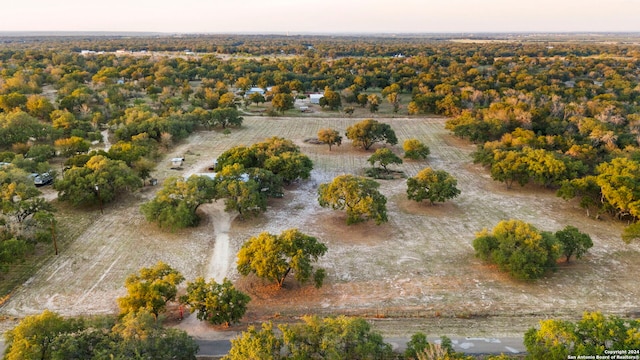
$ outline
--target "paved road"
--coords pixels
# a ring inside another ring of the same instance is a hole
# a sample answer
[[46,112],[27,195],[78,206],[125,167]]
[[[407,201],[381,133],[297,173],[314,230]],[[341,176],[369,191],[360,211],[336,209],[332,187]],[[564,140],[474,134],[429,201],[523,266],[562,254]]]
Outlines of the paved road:
[[198,355],[213,356],[220,357],[226,355],[229,351],[231,347],[230,341],[226,340],[200,340],[196,339],[196,341],[199,346],[199,350]]
[[[526,351],[522,338],[501,338],[459,337],[451,337],[452,343],[455,351],[473,355],[486,354],[520,354]],[[400,352],[404,351],[409,338],[384,338],[385,342],[391,344],[394,350]],[[435,337],[429,337],[428,340],[431,343],[440,343],[440,339]]]
[[[522,338],[455,338],[451,338],[455,351],[471,354],[498,354],[502,353],[509,354],[514,354],[523,353],[525,349]],[[197,339],[196,341],[200,348],[198,355],[213,356],[222,356],[228,353],[232,344],[227,340],[205,340]],[[385,338],[386,342],[392,345],[393,349],[400,352],[406,349],[407,338]],[[0,340],[0,354],[3,354],[5,345],[4,340]],[[440,342],[438,338],[428,338],[429,342],[434,343]]]
[[[525,352],[525,347],[522,338],[481,338],[453,337],[451,338],[455,351],[472,355],[487,354],[519,354]],[[230,342],[226,340],[196,340],[200,348],[199,355],[212,356],[223,356],[230,350]],[[394,350],[400,352],[405,351],[408,338],[384,338],[385,342],[391,344]],[[428,338],[430,343],[439,343],[439,338]]]

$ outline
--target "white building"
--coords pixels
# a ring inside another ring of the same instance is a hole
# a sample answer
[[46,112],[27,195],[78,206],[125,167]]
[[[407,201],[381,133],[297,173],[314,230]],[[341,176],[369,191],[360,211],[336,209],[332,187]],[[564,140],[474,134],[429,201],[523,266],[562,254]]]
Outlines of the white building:
[[259,87],[253,87],[251,88],[245,92],[245,96],[248,96],[254,93],[257,93],[264,96],[265,92],[265,90]]
[[310,99],[310,103],[314,104],[318,104],[320,103],[320,99],[324,97],[324,95],[322,94],[311,94],[309,95]]

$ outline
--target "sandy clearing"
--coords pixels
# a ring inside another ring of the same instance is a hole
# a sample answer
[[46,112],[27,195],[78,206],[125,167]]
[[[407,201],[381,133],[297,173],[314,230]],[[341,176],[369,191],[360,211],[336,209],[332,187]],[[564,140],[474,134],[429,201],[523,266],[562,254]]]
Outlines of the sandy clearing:
[[[255,219],[240,221],[220,211],[223,202],[201,206],[203,220],[198,228],[168,233],[146,222],[138,210],[140,204],[153,196],[158,187],[149,187],[119,204],[106,206],[105,213],[88,222],[75,240],[15,293],[0,310],[0,314],[22,315],[39,312],[46,308],[70,315],[114,312],[116,298],[124,293],[123,283],[127,275],[161,259],[180,270],[189,281],[198,276],[219,278],[227,276],[253,297],[244,323],[274,318],[294,319],[305,313],[335,314],[340,313],[386,318],[375,323],[390,334],[416,329],[438,335],[520,334],[540,318],[553,317],[576,318],[584,311],[597,309],[616,314],[637,311],[640,289],[635,287],[640,243],[625,244],[618,238],[623,224],[586,218],[576,204],[558,199],[552,191],[533,187],[507,189],[501,184],[493,182],[485,170],[470,163],[471,145],[450,136],[444,128],[442,118],[378,119],[392,124],[401,145],[406,138],[418,138],[430,146],[432,154],[427,161],[407,161],[400,167],[410,177],[426,166],[447,170],[457,178],[462,195],[446,204],[434,206],[410,203],[405,200],[404,180],[381,181],[381,190],[388,198],[389,223],[379,226],[365,224],[349,227],[343,224],[344,215],[318,206],[316,198],[317,185],[343,173],[361,174],[371,153],[352,149],[348,141],[331,151],[325,146],[304,143],[303,139],[315,136],[319,128],[332,127],[344,133],[346,127],[360,119],[271,118],[247,117],[243,128],[226,135],[216,132],[197,132],[165,157],[185,156],[183,171],[171,170],[168,160],[161,162],[153,175],[162,182],[166,177],[201,172],[222,152],[234,145],[248,145],[272,136],[290,137],[314,162],[311,179],[289,187],[284,198],[270,200],[267,213]],[[533,284],[514,281],[474,258],[471,243],[475,232],[509,218],[518,218],[532,223],[541,229],[555,231],[570,223],[591,234],[595,245],[589,255],[568,265],[560,264],[558,272]],[[263,231],[277,233],[295,226],[326,243],[330,249],[319,264],[327,269],[328,276],[324,288],[316,289],[309,285],[300,286],[289,280],[280,292],[252,277],[241,278],[234,267],[234,255],[245,240]],[[209,327],[201,324],[191,315],[180,324],[199,336],[211,336]],[[62,214],[72,220],[73,214],[65,210]]]
[[224,201],[219,201],[213,204],[207,204],[200,207],[211,217],[215,236],[215,244],[207,266],[206,278],[212,279],[221,284],[230,270],[235,256],[231,251],[229,234],[233,219],[238,215],[228,213],[224,211]]

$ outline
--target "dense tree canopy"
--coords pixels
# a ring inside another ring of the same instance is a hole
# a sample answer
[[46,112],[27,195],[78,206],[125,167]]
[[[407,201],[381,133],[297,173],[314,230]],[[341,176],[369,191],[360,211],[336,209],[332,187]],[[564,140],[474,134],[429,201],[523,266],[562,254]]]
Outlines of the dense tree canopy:
[[253,272],[259,277],[277,283],[278,287],[282,287],[287,276],[292,272],[296,280],[302,283],[312,279],[316,287],[321,287],[325,276],[324,269],[314,269],[312,263],[316,261],[327,252],[327,247],[315,238],[305,234],[296,229],[289,229],[284,231],[279,235],[275,235],[265,232],[251,238],[244,243],[238,254],[237,266],[240,273],[245,276]]
[[64,318],[55,313],[46,310],[39,315],[27,316],[13,329],[5,333],[6,344],[5,359],[120,359],[195,360],[198,347],[195,341],[183,331],[175,329],[165,329],[155,317],[147,312],[131,313],[118,320],[109,318],[87,319]]
[[[640,348],[640,324],[638,320],[625,319],[615,316],[606,317],[598,312],[586,312],[578,323],[564,320],[546,320],[540,321],[539,329],[531,328],[525,333],[524,341],[528,354],[528,359],[540,359],[559,360],[566,359],[570,356],[592,356],[610,354],[615,350],[627,351]],[[606,350],[611,351],[606,354]]]
[[274,331],[272,323],[263,323],[261,329],[257,330],[252,326],[239,337],[233,340],[230,352],[223,358],[229,360],[254,359],[365,359],[388,359],[393,357],[391,346],[384,342],[381,335],[371,330],[369,323],[360,318],[337,317],[321,319],[317,317],[305,316],[302,323],[289,325],[279,325],[279,331]]
[[61,201],[68,201],[74,205],[79,205],[96,204],[100,202],[108,203],[112,201],[118,196],[134,190],[142,186],[142,180],[135,173],[132,169],[127,166],[125,162],[117,160],[112,160],[102,155],[94,155],[82,166],[74,166],[64,172],[62,179],[56,181],[54,187],[58,192],[58,196]]
[[81,327],[81,323],[77,321],[65,319],[61,316],[48,310],[46,310],[40,314],[25,317],[16,327],[5,333],[5,337],[7,344],[5,352],[5,359],[52,359],[53,345],[57,338],[65,334],[77,332]]

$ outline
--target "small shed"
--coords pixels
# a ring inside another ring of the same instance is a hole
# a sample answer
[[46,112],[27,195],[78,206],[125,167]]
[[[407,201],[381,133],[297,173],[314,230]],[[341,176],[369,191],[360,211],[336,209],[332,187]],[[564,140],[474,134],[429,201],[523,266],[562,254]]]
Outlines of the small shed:
[[185,159],[182,157],[178,157],[180,158],[173,158],[171,159],[172,167],[174,168],[178,168],[182,166]]

